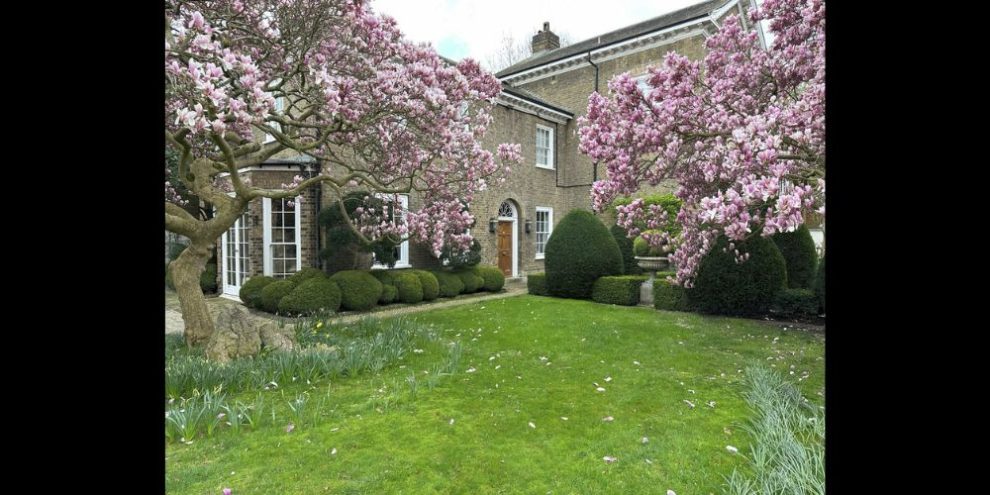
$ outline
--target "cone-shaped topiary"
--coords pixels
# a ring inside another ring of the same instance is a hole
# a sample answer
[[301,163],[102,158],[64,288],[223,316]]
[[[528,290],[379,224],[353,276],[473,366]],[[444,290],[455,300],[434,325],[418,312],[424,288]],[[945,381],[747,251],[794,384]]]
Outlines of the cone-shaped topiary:
[[477,268],[478,272],[484,281],[483,286],[483,290],[491,292],[496,292],[501,290],[504,285],[505,281],[504,275],[500,269],[494,266],[488,265],[482,265]]
[[454,297],[464,291],[464,284],[460,277],[453,273],[441,270],[437,270],[431,272],[437,279],[439,286],[439,293],[440,297]]
[[814,241],[806,225],[802,225],[793,232],[782,232],[775,234],[771,237],[785,259],[787,274],[787,288],[812,288],[815,276],[818,258]]
[[617,225],[613,225],[609,230],[616,242],[623,260],[623,273],[632,275],[639,274],[640,270],[634,257],[633,246],[633,240],[627,237],[626,231]]
[[820,261],[814,285],[814,289],[815,293],[818,298],[821,312],[825,313],[826,286],[825,285],[825,258],[823,257]]
[[290,276],[289,279],[294,281],[298,285],[312,278],[326,278],[326,276],[322,270],[312,267],[306,267]]
[[272,313],[277,313],[281,299],[288,295],[296,288],[297,284],[293,280],[286,279],[284,280],[277,280],[267,285],[261,290],[260,305],[260,309]]
[[733,250],[723,251],[729,244],[729,240],[723,235],[701,262],[692,288],[687,290],[690,305],[701,312],[732,315],[750,315],[762,313],[768,310],[778,292],[786,287],[786,266],[780,251],[772,241],[759,235],[755,235],[745,241],[735,243],[738,250],[749,254],[749,259],[741,263],[736,262]]
[[384,285],[368,272],[360,270],[346,270],[338,272],[329,278],[340,287],[342,295],[341,307],[346,310],[363,311],[373,308],[381,296]]
[[423,289],[419,277],[415,274],[408,271],[402,271],[393,275],[395,286],[398,291],[398,300],[403,303],[417,303],[423,301]]
[[257,309],[261,309],[261,292],[264,287],[276,281],[275,279],[269,276],[254,276],[247,280],[242,286],[239,292],[239,297],[246,306]]
[[439,283],[435,275],[425,270],[413,270],[410,272],[417,275],[420,279],[423,290],[423,299],[427,301],[436,299],[439,295]]
[[622,274],[623,259],[616,241],[599,219],[586,210],[572,210],[558,223],[546,245],[545,260],[547,288],[551,296],[587,299],[591,297],[594,283],[599,277]]
[[280,314],[289,315],[311,315],[320,310],[336,311],[340,308],[341,296],[341,291],[335,283],[324,276],[316,276],[302,282],[279,302],[278,309]]

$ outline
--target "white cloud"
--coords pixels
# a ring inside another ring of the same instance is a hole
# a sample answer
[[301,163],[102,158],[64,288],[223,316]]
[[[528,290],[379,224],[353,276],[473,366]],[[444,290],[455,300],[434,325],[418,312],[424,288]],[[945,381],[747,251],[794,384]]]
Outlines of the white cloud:
[[701,0],[614,0],[604,4],[599,0],[502,0],[498,2],[471,0],[371,0],[374,11],[392,16],[397,20],[400,29],[411,41],[431,43],[442,55],[457,59],[468,56],[480,61],[496,50],[502,37],[509,35],[518,40],[529,40],[542,28],[543,22],[550,22],[551,31],[559,35],[564,34],[574,43],[701,2]]

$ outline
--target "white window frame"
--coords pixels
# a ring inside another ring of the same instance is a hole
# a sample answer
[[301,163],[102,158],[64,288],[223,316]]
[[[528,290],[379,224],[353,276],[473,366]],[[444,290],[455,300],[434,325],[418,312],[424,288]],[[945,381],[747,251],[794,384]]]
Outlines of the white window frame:
[[[399,246],[400,256],[395,265],[392,269],[409,268],[412,266],[409,259],[409,242],[406,238]],[[400,215],[404,216],[409,207],[409,196],[405,194],[399,194],[398,197],[401,208]],[[378,263],[377,260],[373,263],[372,268],[377,269],[390,269],[387,265]]]
[[536,209],[537,214],[535,218],[534,233],[535,233],[534,240],[535,245],[534,249],[538,250],[539,220],[538,221],[539,213],[544,212],[548,214],[547,229],[547,236],[544,245],[544,253],[536,252],[535,259],[540,260],[545,259],[545,249],[553,230],[554,225],[553,222],[553,207],[543,207],[537,206]]
[[539,151],[539,143],[538,139],[540,130],[544,130],[548,132],[549,142],[549,146],[547,156],[548,164],[540,164],[538,158],[538,153],[534,152],[534,160],[536,163],[536,167],[553,170],[554,169],[555,141],[554,128],[538,124],[536,125],[537,131],[535,137],[535,149]]
[[[264,268],[263,273],[267,276],[273,276],[274,272],[273,268],[274,262],[272,254],[272,237],[271,232],[272,224],[271,220],[272,210],[272,198],[263,198],[263,264]],[[295,205],[294,209],[295,223],[294,231],[295,235],[294,243],[296,247],[296,273],[302,269],[301,252],[301,217],[302,203],[299,201],[301,197],[294,198],[286,198],[287,201],[294,201]]]
[[[275,111],[280,114],[285,111],[285,104],[284,99],[280,97],[275,97]],[[264,143],[267,143],[275,141],[275,137],[273,135],[266,133]],[[275,122],[270,122],[269,125],[278,129],[281,131],[281,127],[279,123]]]

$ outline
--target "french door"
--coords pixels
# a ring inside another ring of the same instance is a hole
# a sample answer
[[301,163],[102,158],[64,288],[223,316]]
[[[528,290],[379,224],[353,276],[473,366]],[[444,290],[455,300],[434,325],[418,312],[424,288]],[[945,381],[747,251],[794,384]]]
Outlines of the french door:
[[246,211],[221,238],[222,254],[222,266],[223,294],[238,296],[240,289],[249,273],[249,242],[248,215]]

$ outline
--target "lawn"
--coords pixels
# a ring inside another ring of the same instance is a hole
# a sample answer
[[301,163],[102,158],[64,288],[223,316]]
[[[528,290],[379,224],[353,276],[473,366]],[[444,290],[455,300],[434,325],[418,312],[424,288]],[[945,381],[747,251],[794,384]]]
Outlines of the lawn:
[[[602,305],[585,301],[555,299],[526,295],[422,313],[414,321],[434,331],[411,342],[416,350],[378,372],[311,382],[282,383],[276,390],[235,392],[229,397],[252,401],[260,394],[271,403],[286,404],[301,395],[308,398],[309,415],[297,416],[291,433],[286,426],[295,415],[287,405],[278,409],[276,420],[252,430],[223,431],[185,443],[171,441],[166,448],[166,489],[172,494],[218,494],[228,486],[234,495],[342,493],[539,493],[664,493],[669,489],[680,495],[722,493],[725,476],[746,465],[745,458],[726,449],[731,444],[744,454],[749,441],[741,426],[751,416],[744,399],[743,368],[755,362],[766,363],[795,384],[814,404],[824,403],[824,337],[746,320]],[[450,376],[435,377],[445,364],[455,370]],[[451,342],[459,342],[460,356],[451,358]]]

